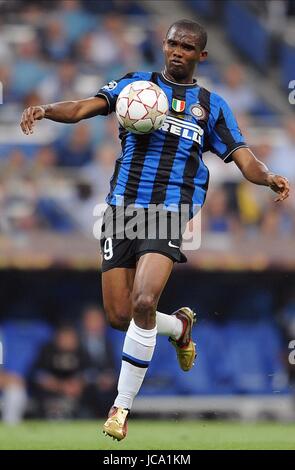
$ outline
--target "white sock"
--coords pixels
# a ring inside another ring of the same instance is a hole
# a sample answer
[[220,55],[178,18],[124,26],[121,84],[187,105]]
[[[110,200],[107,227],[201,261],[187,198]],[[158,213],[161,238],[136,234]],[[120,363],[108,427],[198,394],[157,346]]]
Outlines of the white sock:
[[9,424],[16,424],[22,420],[27,401],[26,391],[23,386],[16,384],[11,384],[6,387],[3,391],[3,397],[2,406],[3,408],[2,413],[2,417],[3,421]]
[[183,325],[182,321],[178,319],[175,315],[170,315],[162,313],[158,311],[157,310],[156,315],[157,333],[161,335],[169,336],[177,340],[179,339],[183,331]]
[[123,349],[122,362],[118,385],[118,395],[115,401],[114,406],[131,409],[132,404],[135,397],[139,391],[145,376],[149,363],[152,358],[156,342],[157,327],[150,330],[146,330],[138,327],[132,318],[126,334]]

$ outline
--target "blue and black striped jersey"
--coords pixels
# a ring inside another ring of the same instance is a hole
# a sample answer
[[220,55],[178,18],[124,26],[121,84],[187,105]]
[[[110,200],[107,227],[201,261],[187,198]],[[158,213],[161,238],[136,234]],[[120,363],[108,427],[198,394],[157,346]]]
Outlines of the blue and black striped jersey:
[[140,135],[126,131],[121,125],[119,129],[119,136],[121,140],[122,152],[116,162],[115,169],[110,184],[110,191],[106,199],[107,203],[116,205],[133,204],[146,208],[150,204],[162,204],[169,210],[178,210],[182,204],[189,204],[193,214],[204,202],[208,186],[209,172],[202,158],[202,154],[209,150],[217,155],[225,162],[231,161],[231,155],[234,150],[247,146],[231,110],[225,101],[219,96],[199,86],[196,81],[191,84],[178,84],[167,79],[163,73],[151,72],[137,72],[127,74],[122,78],[112,82],[100,89],[96,96],[105,96],[109,106],[109,113],[115,111],[116,101],[119,94],[126,85],[137,80],[149,80],[160,86],[167,96],[169,103],[169,113],[164,123],[160,129],[150,134]]

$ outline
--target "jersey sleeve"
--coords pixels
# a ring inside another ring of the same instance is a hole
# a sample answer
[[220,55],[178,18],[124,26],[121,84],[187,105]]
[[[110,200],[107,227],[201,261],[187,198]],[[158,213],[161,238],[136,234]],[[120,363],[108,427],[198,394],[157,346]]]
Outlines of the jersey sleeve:
[[137,80],[144,80],[148,79],[144,77],[145,74],[138,72],[132,72],[127,74],[121,78],[117,80],[113,80],[99,90],[95,96],[97,97],[102,96],[105,98],[108,103],[109,108],[107,114],[109,114],[115,111],[116,103],[118,96],[125,86]]
[[232,111],[226,102],[222,98],[218,96],[217,103],[217,117],[208,138],[208,149],[217,155],[226,163],[230,162],[232,161],[231,154],[239,148],[248,147],[242,134]]

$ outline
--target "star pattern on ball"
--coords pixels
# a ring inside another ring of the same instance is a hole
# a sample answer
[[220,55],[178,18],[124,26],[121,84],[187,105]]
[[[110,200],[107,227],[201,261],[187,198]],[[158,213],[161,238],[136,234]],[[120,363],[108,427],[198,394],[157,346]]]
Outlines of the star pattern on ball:
[[148,119],[149,117],[152,121],[154,123],[156,119],[160,114],[157,108],[157,105],[156,105],[153,107],[146,106],[146,107],[148,111]]
[[128,106],[135,100],[140,102],[140,97],[138,96],[139,94],[142,90],[135,90],[131,87],[130,91],[128,95]]
[[157,99],[158,99],[161,93],[160,90],[155,89],[157,88],[153,88],[153,90],[155,93],[157,97]]
[[134,124],[134,120],[130,119],[129,113],[127,112],[125,117],[124,119],[124,123],[125,127],[132,128],[130,129],[135,129]]

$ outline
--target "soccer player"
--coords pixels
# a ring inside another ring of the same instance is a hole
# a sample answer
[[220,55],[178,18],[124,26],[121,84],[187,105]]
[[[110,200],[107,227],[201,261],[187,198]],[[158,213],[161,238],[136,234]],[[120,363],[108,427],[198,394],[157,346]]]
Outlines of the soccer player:
[[[117,213],[132,203],[146,209],[152,204],[162,204],[164,209],[174,206],[179,212],[184,205],[189,205],[193,216],[193,207],[203,205],[208,185],[209,173],[202,159],[202,152],[210,150],[226,162],[234,161],[246,179],[256,184],[268,186],[278,194],[276,201],[281,201],[289,196],[289,184],[286,178],[273,174],[253,154],[246,144],[231,110],[221,97],[199,86],[193,77],[195,66],[207,57],[206,47],[207,35],[203,27],[194,21],[180,20],[170,26],[163,43],[165,66],[161,73],[134,72],[129,73],[119,80],[113,81],[104,87],[93,97],[82,100],[30,107],[24,111],[20,126],[25,134],[32,134],[35,121],[45,118],[60,122],[72,123],[98,115],[106,115],[114,111],[118,94],[128,84],[137,80],[148,80],[154,82],[164,90],[169,102],[169,114],[161,129],[147,135],[139,135],[131,133],[120,127],[122,152],[116,163],[107,198],[108,207],[105,213],[103,226],[106,230]],[[102,237],[102,278],[104,306],[112,327],[127,331],[123,348],[122,362],[118,386],[118,394],[103,429],[105,433],[121,441],[127,434],[127,420],[133,401],[141,386],[155,347],[157,333],[168,335],[176,350],[180,367],[187,371],[191,369],[195,356],[195,346],[191,337],[194,315],[190,308],[184,306],[170,316],[157,311],[158,301],[172,270],[174,262],[183,262],[187,259],[180,250],[183,231],[175,238],[162,239],[156,231],[153,238],[118,239],[114,236]],[[125,226],[129,219],[125,216]],[[172,211],[168,211],[172,220]]]

